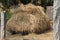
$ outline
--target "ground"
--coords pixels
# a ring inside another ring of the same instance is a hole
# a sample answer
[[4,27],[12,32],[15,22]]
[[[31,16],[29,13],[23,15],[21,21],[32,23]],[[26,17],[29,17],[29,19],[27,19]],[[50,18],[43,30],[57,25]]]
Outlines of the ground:
[[10,36],[4,39],[7,40],[53,40],[53,30],[50,31],[45,33],[40,34],[36,34],[32,33],[28,35],[20,36],[22,35],[16,35]]

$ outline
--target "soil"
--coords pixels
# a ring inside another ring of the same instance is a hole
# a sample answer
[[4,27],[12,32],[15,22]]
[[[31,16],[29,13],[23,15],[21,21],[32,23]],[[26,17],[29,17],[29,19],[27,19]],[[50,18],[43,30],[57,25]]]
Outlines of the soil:
[[49,31],[45,33],[39,34],[30,33],[32,34],[24,35],[24,36],[17,34],[19,35],[15,34],[17,35],[12,35],[11,37],[11,35],[5,38],[5,40],[53,40],[53,30]]

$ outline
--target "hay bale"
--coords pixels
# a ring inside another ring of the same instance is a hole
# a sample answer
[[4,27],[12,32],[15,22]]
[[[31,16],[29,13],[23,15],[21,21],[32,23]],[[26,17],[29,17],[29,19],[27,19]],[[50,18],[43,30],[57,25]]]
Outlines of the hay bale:
[[8,26],[6,28],[8,32],[22,33],[28,33],[26,32],[31,33],[41,33],[49,29],[50,29],[50,22],[48,17],[44,12],[41,6],[36,6],[28,4],[29,5],[24,5],[20,7],[17,9],[16,10],[14,13],[14,14],[10,19],[10,21],[9,19],[6,26]]

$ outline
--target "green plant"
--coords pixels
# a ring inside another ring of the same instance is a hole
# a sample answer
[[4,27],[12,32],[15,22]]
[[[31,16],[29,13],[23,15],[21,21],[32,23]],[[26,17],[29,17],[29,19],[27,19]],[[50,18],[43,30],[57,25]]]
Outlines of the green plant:
[[41,0],[41,6],[45,8],[46,10],[46,6],[52,6],[53,4],[53,0]]
[[0,1],[2,4],[4,9],[9,8],[9,0],[0,0]]
[[13,13],[7,12],[6,13],[6,20],[9,20],[11,18],[12,14]]
[[32,1],[30,0],[20,0],[21,3],[26,4],[30,3]]
[[53,0],[48,0],[48,1],[47,5],[52,6],[53,6]]

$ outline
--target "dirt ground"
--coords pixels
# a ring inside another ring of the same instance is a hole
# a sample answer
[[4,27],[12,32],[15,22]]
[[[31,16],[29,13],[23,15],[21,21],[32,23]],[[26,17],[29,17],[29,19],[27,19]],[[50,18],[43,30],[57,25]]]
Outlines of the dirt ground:
[[40,34],[36,34],[32,33],[27,35],[22,36],[20,35],[16,35],[10,36],[5,38],[5,40],[53,40],[53,30],[50,31],[45,33]]

